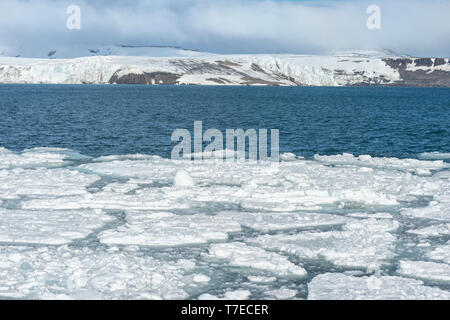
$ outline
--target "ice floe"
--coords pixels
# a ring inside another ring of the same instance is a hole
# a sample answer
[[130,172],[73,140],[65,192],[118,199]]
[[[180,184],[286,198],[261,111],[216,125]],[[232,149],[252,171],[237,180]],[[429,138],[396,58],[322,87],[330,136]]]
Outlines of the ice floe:
[[226,217],[222,217],[199,214],[191,215],[178,215],[168,212],[158,212],[154,213],[144,212],[129,212],[126,217],[127,223],[114,230],[107,230],[98,235],[101,243],[110,244],[156,246],[174,246],[205,243],[212,240],[227,240],[229,232],[236,232],[241,230],[241,226],[237,223]]
[[294,298],[297,294],[297,291],[292,289],[284,288],[279,288],[281,289],[270,290],[266,292],[266,295],[268,298],[282,300],[286,300]]
[[353,221],[344,226],[343,231],[317,232],[303,232],[292,235],[264,235],[256,238],[248,239],[249,243],[260,246],[269,250],[277,250],[295,255],[301,258],[316,259],[323,258],[339,266],[352,267],[358,267],[370,269],[378,269],[384,264],[389,263],[389,259],[395,256],[394,249],[396,236],[388,232],[397,229],[399,224],[395,221],[389,220],[380,220],[370,219],[361,221]]
[[[412,175],[408,172],[393,170],[388,165],[374,172],[361,171],[361,165],[349,165],[334,167],[315,161],[298,159],[280,163],[279,168],[275,169],[251,164],[227,163],[208,160],[200,165],[195,165],[190,161],[173,161],[157,157],[136,160],[113,160],[106,162],[93,162],[79,166],[79,170],[96,176],[125,179],[125,184],[144,185],[131,194],[117,189],[103,189],[92,197],[82,195],[52,199],[35,199],[24,202],[23,207],[31,209],[72,209],[95,208],[118,210],[167,210],[194,207],[200,204],[227,203],[240,207],[246,211],[261,211],[286,212],[320,210],[335,207],[340,209],[382,206],[396,206],[402,201],[413,201],[418,197],[439,195],[448,181],[444,179]],[[174,182],[177,173],[185,172],[196,182],[193,186],[191,179],[177,179],[181,181],[189,181],[189,189],[177,188]],[[425,164],[431,161],[413,162],[423,168],[441,168],[440,164]]]
[[238,212],[231,211],[229,212],[225,211],[223,212],[219,212],[217,215],[229,218],[247,227],[261,231],[281,230],[305,227],[315,227],[322,226],[341,225],[348,221],[345,217],[328,214],[322,214],[306,212]]
[[[92,159],[67,149],[38,148],[17,152],[0,149],[0,265],[0,298],[134,298],[139,299],[226,298],[305,298],[306,270],[319,273],[310,284],[310,298],[419,298],[430,299],[447,297],[448,291],[426,286],[419,279],[427,282],[446,282],[450,263],[450,246],[441,241],[448,241],[450,216],[450,176],[447,162],[345,155],[322,156],[306,159],[290,154],[283,155],[277,168],[252,163],[222,162],[213,154],[199,164],[186,160],[172,160],[150,155],[111,155]],[[237,276],[243,283],[219,282]],[[341,269],[344,274],[323,275]],[[378,277],[363,277],[373,271]],[[195,263],[201,264],[201,269],[195,270]]]
[[192,280],[194,281],[192,282],[199,283],[206,283],[210,281],[211,279],[211,278],[205,275],[201,274],[198,274],[194,275]]
[[410,233],[425,237],[436,236],[446,235],[450,235],[450,223],[446,224],[442,224],[434,225],[427,227],[419,229],[409,230],[408,233]]
[[450,240],[446,245],[438,246],[431,252],[428,255],[428,257],[434,260],[438,260],[443,261],[448,264],[450,264]]
[[224,294],[224,299],[227,300],[246,300],[250,297],[251,293],[250,291],[246,290],[235,290],[233,291],[229,291]]
[[275,277],[257,276],[249,276],[247,277],[250,282],[257,283],[269,283],[274,282],[278,279]]
[[450,159],[450,153],[434,152],[424,152],[426,153],[421,153],[419,156],[420,159],[431,160]]
[[20,210],[13,210],[0,208],[0,242],[17,243],[27,243],[57,245],[69,243],[75,239],[80,239],[87,236],[96,229],[100,228],[108,222],[113,221],[112,217],[106,214],[101,209],[91,210],[65,211],[42,211]]
[[432,170],[437,170],[450,167],[449,165],[440,160],[434,161],[423,161],[415,159],[382,158],[374,158],[369,155],[360,155],[358,158],[351,154],[341,154],[343,155],[327,156],[314,155],[314,159],[326,164],[341,165],[351,165],[370,168],[383,169],[391,169],[411,172],[412,173],[428,173]]
[[65,197],[72,196],[84,196],[88,195],[86,188],[93,183],[101,179],[98,175],[82,173],[76,170],[71,170],[63,168],[52,169],[50,170],[45,168],[29,169],[16,168],[11,170],[0,170],[0,198],[7,199],[16,199],[21,197],[36,198],[47,198],[63,196]]
[[137,183],[132,181],[129,183],[121,186],[117,183],[107,185],[98,192],[94,193],[87,193],[81,196],[72,196],[41,199],[36,199],[24,201],[22,207],[28,209],[83,209],[94,208],[116,210],[169,210],[189,208],[192,203],[189,197],[193,194],[189,189],[169,187],[155,188],[140,188],[136,190]]
[[144,160],[151,159],[154,157],[153,156],[142,154],[131,154],[127,155],[116,155],[102,156],[92,159],[92,162],[109,162],[117,160]]
[[422,281],[393,276],[386,276],[378,277],[374,276],[368,277],[357,277],[336,273],[327,273],[316,276],[308,285],[308,300],[315,300],[327,299],[336,300],[410,300],[415,299],[419,300],[426,299],[441,299],[446,300],[450,299],[450,292],[442,290],[437,288],[425,286]]
[[401,275],[424,280],[431,280],[441,282],[450,282],[450,265],[442,263],[429,262],[423,261],[400,261],[399,266],[397,272]]
[[248,268],[267,271],[280,276],[303,276],[307,273],[305,269],[290,262],[288,258],[279,254],[266,251],[260,248],[249,246],[242,243],[233,242],[235,243],[230,243],[212,244],[209,249],[209,253],[208,257],[223,260],[230,266]]
[[185,289],[189,284],[189,274],[194,272],[195,265],[194,261],[180,259],[176,261],[163,261],[147,256],[124,251],[115,251],[111,252],[86,248],[72,248],[67,246],[53,247],[32,247],[0,246],[0,297],[38,299],[183,299],[189,297]]
[[59,148],[41,148],[27,149],[21,152],[17,153],[4,148],[0,148],[0,169],[21,168],[56,167],[64,165],[65,161],[87,159],[89,158],[71,150]]
[[421,208],[417,208],[407,209],[402,210],[402,214],[406,216],[411,216],[417,218],[431,219],[435,220],[446,221],[450,221],[450,203],[433,202],[429,206]]
[[393,218],[392,214],[383,212],[377,213],[365,213],[361,212],[359,213],[351,213],[347,215],[348,217],[361,218],[367,218],[386,219],[393,219]]

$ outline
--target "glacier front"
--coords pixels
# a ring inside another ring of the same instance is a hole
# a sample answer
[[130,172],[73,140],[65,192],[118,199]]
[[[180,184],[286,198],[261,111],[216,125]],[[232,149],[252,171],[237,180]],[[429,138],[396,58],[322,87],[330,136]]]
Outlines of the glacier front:
[[448,58],[415,58],[390,53],[368,52],[338,53],[325,56],[279,54],[271,55],[264,54],[250,55],[222,55],[202,52],[176,53],[169,51],[167,56],[130,56],[108,55],[60,59],[40,58],[0,57],[0,83],[41,84],[96,84],[199,85],[261,85],[284,86],[365,86],[369,85],[388,86],[425,86],[450,87],[450,62]]

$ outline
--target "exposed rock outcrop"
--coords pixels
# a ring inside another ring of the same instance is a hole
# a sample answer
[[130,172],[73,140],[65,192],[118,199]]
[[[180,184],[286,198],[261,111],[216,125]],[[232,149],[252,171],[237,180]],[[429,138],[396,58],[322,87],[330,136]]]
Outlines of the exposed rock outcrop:
[[140,74],[132,73],[122,74],[121,76],[122,71],[120,70],[113,75],[109,81],[110,84],[140,84],[153,85],[158,84],[171,85],[178,84],[178,80],[181,76],[176,74],[166,72],[162,72],[144,73]]
[[450,63],[449,59],[437,58],[419,58],[415,59],[407,58],[399,58],[395,59],[389,58],[383,60],[387,65],[395,69],[399,72],[401,80],[395,82],[393,85],[428,87],[450,87]]

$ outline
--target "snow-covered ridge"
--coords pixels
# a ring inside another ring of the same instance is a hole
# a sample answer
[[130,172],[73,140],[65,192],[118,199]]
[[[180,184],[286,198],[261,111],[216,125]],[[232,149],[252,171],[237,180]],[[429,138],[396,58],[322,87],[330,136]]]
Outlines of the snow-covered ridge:
[[37,58],[54,59],[69,59],[92,56],[145,56],[147,57],[182,56],[186,57],[191,56],[202,55],[201,51],[174,46],[142,45],[97,45],[73,44],[71,45],[63,45],[48,47],[33,48],[27,47],[4,47],[0,45],[0,56],[9,57]]
[[174,56],[97,56],[68,59],[40,59],[0,57],[0,83],[66,84],[175,84],[220,85],[330,86],[379,85],[450,86],[450,59],[411,58],[386,54],[362,53],[337,53],[329,56],[295,55],[282,54],[272,55],[220,55],[190,51],[170,50],[166,53]]

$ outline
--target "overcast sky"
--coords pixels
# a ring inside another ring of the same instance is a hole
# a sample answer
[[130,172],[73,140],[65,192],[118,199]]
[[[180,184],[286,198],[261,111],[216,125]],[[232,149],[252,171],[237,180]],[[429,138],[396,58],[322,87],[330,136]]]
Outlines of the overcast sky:
[[[313,1],[273,0],[81,0],[0,0],[0,46],[7,47],[23,46],[28,47],[74,44],[102,45],[117,44],[144,45],[173,45],[213,52],[230,53],[325,53],[338,50],[388,48],[404,53],[426,56],[450,56],[450,0],[375,0],[369,1],[319,0]],[[70,3],[81,7],[81,30],[68,30],[65,25],[69,15],[65,12]],[[371,3],[381,7],[381,30],[369,30],[366,26],[367,15],[366,10]]]

